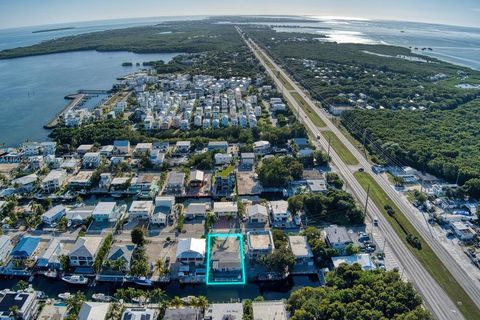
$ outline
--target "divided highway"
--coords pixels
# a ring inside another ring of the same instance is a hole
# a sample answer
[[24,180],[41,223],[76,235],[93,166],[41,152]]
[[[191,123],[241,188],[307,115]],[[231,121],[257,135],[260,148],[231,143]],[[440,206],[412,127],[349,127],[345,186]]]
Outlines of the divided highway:
[[[241,29],[237,26],[237,30],[258,59],[266,69],[278,87],[285,87],[278,77],[278,73],[284,78],[294,90],[283,90],[284,97],[295,110],[299,118],[308,128],[314,136],[321,135],[320,131],[302,109],[294,98],[291,93],[296,92],[315,110],[328,127],[341,141],[358,160],[360,164],[375,180],[407,217],[428,244],[436,253],[474,302],[480,308],[480,292],[473,281],[445,249],[442,245],[432,238],[428,231],[417,219],[411,206],[380,176],[373,174],[371,166],[364,157],[337,128],[330,120],[326,112],[317,106],[290,77],[287,73],[280,68],[273,59],[250,39],[245,38]],[[391,249],[406,273],[408,278],[414,285],[422,296],[425,304],[437,319],[464,319],[456,305],[425,268],[405,245],[388,222],[378,207],[370,201],[367,212],[371,218],[378,217],[380,223],[378,227],[385,238],[388,245]],[[366,192],[354,176],[351,168],[345,164],[335,151],[331,149],[330,153],[333,163],[344,180],[360,203],[366,203]],[[324,138],[314,142],[327,151],[328,145]]]

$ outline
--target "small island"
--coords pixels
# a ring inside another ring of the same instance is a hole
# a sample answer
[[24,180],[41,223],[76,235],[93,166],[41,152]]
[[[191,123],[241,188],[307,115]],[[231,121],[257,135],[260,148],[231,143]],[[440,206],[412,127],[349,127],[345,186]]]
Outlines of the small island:
[[60,27],[62,28],[45,29],[32,31],[32,33],[43,33],[48,32],[59,31],[75,29],[75,27]]

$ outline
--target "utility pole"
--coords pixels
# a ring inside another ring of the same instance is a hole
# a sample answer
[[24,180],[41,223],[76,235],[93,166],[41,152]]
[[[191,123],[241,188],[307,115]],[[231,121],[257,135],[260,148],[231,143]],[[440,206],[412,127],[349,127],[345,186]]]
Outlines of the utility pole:
[[367,210],[369,199],[369,195],[370,185],[368,185],[367,191],[367,195],[366,200],[364,212],[365,216],[367,214]]
[[458,186],[460,174],[460,170],[458,169],[457,173],[456,184]]
[[366,147],[366,129],[364,129],[363,136],[363,146],[365,158],[367,158]]

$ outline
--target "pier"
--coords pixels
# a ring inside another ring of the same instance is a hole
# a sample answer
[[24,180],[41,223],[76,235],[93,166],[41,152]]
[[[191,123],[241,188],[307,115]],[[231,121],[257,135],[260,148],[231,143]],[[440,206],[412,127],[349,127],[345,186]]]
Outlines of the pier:
[[45,125],[44,126],[45,129],[51,129],[55,128],[58,124],[58,122],[66,113],[74,108],[80,103],[83,101],[86,95],[85,93],[78,93],[80,94],[66,96],[70,99],[74,98],[73,99],[63,110],[56,114],[52,120]]

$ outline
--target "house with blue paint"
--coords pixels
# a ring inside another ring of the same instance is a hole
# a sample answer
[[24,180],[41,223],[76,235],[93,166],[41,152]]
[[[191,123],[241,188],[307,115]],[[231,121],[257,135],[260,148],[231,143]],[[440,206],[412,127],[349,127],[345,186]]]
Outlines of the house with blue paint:
[[25,236],[21,238],[21,239],[11,252],[11,257],[14,259],[21,259],[19,260],[27,259],[35,255],[39,247],[40,241],[41,239],[38,237],[33,237]]

